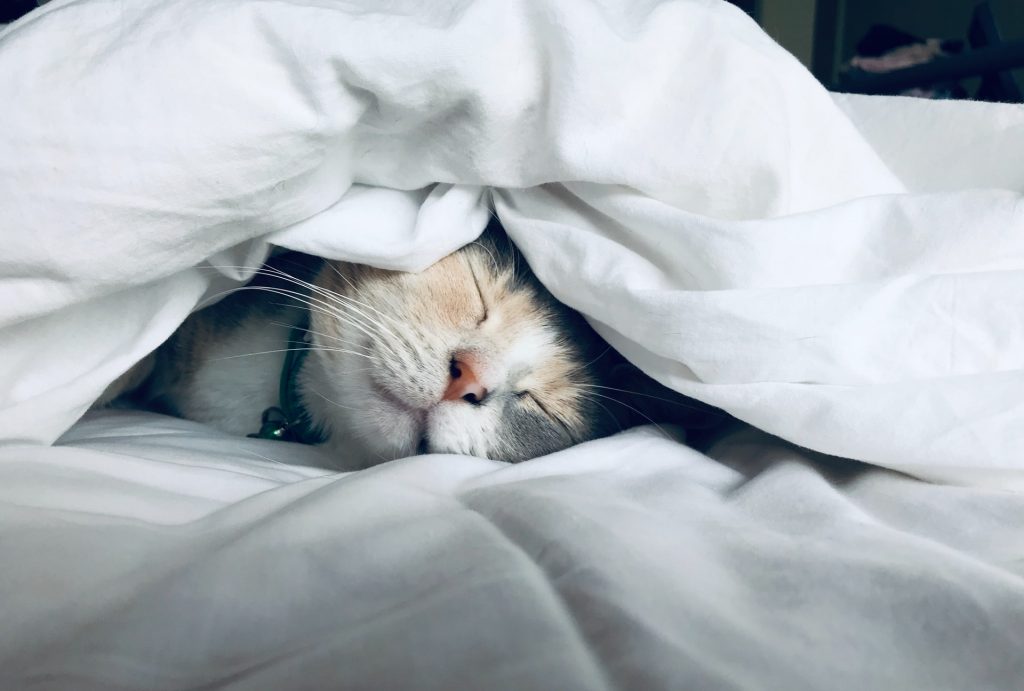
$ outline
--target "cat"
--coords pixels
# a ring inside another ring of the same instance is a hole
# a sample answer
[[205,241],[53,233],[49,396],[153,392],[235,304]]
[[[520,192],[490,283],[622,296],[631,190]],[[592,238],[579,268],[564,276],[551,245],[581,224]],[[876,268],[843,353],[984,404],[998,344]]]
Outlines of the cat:
[[405,273],[293,253],[272,258],[249,286],[190,316],[167,342],[109,389],[104,401],[119,395],[137,405],[209,424],[225,432],[291,440],[325,445],[340,469],[356,469],[407,456],[426,453],[467,454],[511,463],[534,458],[658,417],[694,424],[718,413],[644,378],[594,332],[581,315],[558,301],[545,289],[499,225],[493,221],[479,238],[419,273]]

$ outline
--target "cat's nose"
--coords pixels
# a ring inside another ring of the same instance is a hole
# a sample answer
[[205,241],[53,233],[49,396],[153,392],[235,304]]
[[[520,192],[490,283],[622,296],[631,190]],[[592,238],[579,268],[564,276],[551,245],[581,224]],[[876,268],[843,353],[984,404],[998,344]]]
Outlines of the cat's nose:
[[442,399],[448,401],[453,401],[461,399],[474,404],[481,403],[486,397],[488,393],[487,389],[481,384],[475,371],[473,359],[467,356],[459,356],[451,361],[450,368],[450,380]]

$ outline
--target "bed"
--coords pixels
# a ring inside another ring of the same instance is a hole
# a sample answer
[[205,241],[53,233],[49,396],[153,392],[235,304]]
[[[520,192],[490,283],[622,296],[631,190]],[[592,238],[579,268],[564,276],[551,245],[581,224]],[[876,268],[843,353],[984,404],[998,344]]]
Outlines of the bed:
[[[1020,106],[831,94],[740,11],[716,2],[332,2],[317,0],[55,0],[0,32],[0,591],[0,689],[392,688],[1014,689],[1024,677],[1024,166],[1024,110]],[[245,281],[275,246],[403,270],[419,270],[475,237],[495,212],[543,282],[649,376],[746,423],[700,453],[677,426],[642,427],[516,465],[460,456],[424,455],[353,473],[333,473],[316,447],[225,436],[196,423],[132,410],[86,411],[107,385],[166,338],[199,303]]]

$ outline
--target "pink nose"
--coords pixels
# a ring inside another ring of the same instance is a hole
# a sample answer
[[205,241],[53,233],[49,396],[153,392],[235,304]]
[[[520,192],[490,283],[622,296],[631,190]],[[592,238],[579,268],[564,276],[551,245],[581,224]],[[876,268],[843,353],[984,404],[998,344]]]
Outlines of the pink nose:
[[445,401],[453,401],[461,399],[474,404],[482,402],[487,395],[488,391],[480,382],[472,364],[472,358],[460,355],[457,359],[453,359],[450,366],[450,380],[443,397]]

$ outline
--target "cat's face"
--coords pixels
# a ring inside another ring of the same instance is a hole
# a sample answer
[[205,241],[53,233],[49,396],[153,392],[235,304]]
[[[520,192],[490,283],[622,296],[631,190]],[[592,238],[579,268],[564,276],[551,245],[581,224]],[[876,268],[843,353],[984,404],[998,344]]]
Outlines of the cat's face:
[[524,461],[600,435],[611,422],[597,399],[594,366],[603,346],[579,315],[558,303],[543,289],[505,239],[490,234],[415,275],[338,262],[327,262],[316,280],[319,291],[312,296],[310,329],[313,348],[303,369],[300,391],[313,420],[324,427],[345,467],[361,467],[418,453],[460,453],[507,461]]

